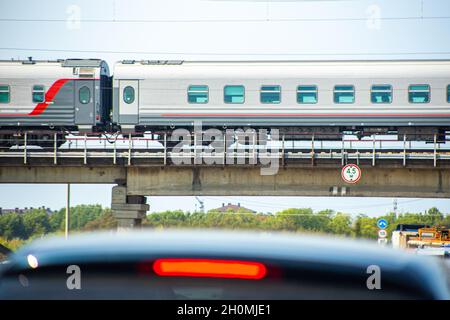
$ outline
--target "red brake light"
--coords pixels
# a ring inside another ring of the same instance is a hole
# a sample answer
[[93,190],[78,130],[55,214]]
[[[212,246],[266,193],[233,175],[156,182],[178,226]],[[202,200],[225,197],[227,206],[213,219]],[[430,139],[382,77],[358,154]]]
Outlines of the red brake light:
[[153,269],[156,274],[160,276],[174,276],[197,277],[231,278],[252,279],[261,279],[266,275],[267,271],[266,267],[262,263],[246,261],[226,260],[204,259],[189,259],[169,258],[167,259],[157,259],[153,265]]

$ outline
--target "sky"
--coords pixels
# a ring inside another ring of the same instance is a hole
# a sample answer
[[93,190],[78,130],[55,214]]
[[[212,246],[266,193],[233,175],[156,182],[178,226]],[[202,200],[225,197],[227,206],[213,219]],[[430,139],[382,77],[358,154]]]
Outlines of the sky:
[[[115,61],[124,59],[199,60],[263,60],[407,59],[450,58],[450,1],[446,0],[333,0],[273,0],[269,1],[249,0],[83,0],[35,1],[16,0],[12,1],[0,1],[0,28],[3,32],[0,47],[0,59],[23,58],[31,56],[36,59],[79,58],[101,58],[107,61],[111,69]],[[208,210],[229,202],[236,203],[261,212],[274,212],[291,207],[312,207],[315,211],[328,208],[353,214],[364,213],[375,216],[391,211],[394,199],[388,198],[260,197],[200,197]],[[0,185],[0,207],[6,208],[47,206],[56,209],[65,206],[65,185]],[[72,185],[72,204],[95,203],[110,206],[111,185]],[[152,212],[173,209],[195,210],[197,202],[193,197],[168,197],[148,197]],[[450,199],[398,199],[398,212],[422,211],[433,206],[450,213]]]

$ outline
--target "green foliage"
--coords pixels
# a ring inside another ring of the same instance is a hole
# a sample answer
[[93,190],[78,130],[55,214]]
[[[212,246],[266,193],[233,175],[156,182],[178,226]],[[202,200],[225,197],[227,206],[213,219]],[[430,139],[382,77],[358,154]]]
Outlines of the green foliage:
[[341,235],[349,236],[351,235],[353,231],[351,226],[352,222],[351,217],[345,214],[341,213],[338,213],[331,218],[328,224],[328,228],[331,233]]
[[110,210],[105,210],[105,213],[101,215],[94,220],[90,221],[86,223],[83,229],[87,231],[100,230],[112,230],[117,228],[117,221],[113,216]]
[[[230,211],[225,213],[212,210],[207,213],[193,212],[185,212],[180,210],[159,212],[150,214],[144,219],[143,224],[148,227],[159,228],[215,228],[261,230],[271,230],[301,232],[316,232],[372,239],[377,238],[377,229],[376,222],[380,217],[376,218],[360,215],[352,219],[348,214],[325,210],[316,212],[308,208],[291,208],[273,214],[251,213],[243,211],[239,212]],[[48,215],[43,209],[34,209],[23,214],[17,214],[13,213],[0,215],[0,243],[14,250],[21,246],[25,241],[51,233],[60,233],[64,231],[65,217],[65,208]],[[105,209],[98,205],[81,205],[71,208],[71,217],[70,228],[71,232],[107,229],[112,230],[117,227],[117,221],[113,216],[110,209]],[[450,226],[450,215],[445,215],[436,208],[431,208],[425,213],[406,213],[396,216],[392,213],[382,216],[389,222],[388,235],[394,230],[397,224],[421,224]]]
[[277,213],[276,215],[281,225],[277,226],[283,230],[296,231],[302,231],[329,232],[329,226],[332,212],[324,212],[314,213],[312,209],[295,209],[291,208]]
[[51,230],[50,220],[48,215],[44,209],[33,209],[33,210],[23,215],[23,225],[25,234],[24,238],[28,238],[32,236],[37,236],[46,234],[50,232]]
[[89,221],[92,221],[100,217],[104,213],[101,205],[79,205],[71,209],[71,217],[70,230],[82,230]]
[[8,240],[15,238],[20,238],[24,239],[27,237],[23,221],[22,216],[18,215],[14,213],[5,214],[0,216],[0,235]]
[[50,221],[51,229],[56,231],[57,230],[61,231],[64,230],[65,216],[65,208],[63,208],[52,214],[49,219]]
[[[14,251],[21,247],[27,241],[20,239],[16,239],[18,238],[8,240],[8,239],[5,238],[0,236],[0,244],[10,250]],[[0,252],[0,261],[6,259],[6,254],[4,254]]]
[[376,224],[378,218],[374,218],[368,217],[365,215],[358,215],[355,221],[353,226],[353,230],[355,237],[359,238],[363,238],[374,239],[378,237],[377,232],[378,232],[378,228]]
[[[8,241],[12,239],[22,239],[22,240],[39,237],[51,233],[59,233],[64,230],[65,220],[65,209],[62,209],[50,215],[43,209],[33,209],[21,214],[12,213],[0,215],[0,236]],[[81,205],[71,208],[71,212],[70,231],[78,231],[100,229],[112,229],[116,227],[117,223],[111,214],[110,209],[104,209],[99,205]]]
[[[331,210],[325,210],[317,212],[307,208],[300,209],[292,208],[273,214],[227,212],[209,211],[208,213],[175,211],[167,211],[149,214],[143,224],[150,227],[159,228],[214,228],[271,230],[301,232],[313,232],[328,233],[359,238],[376,239],[378,230],[376,223],[380,217],[374,218],[363,215],[359,215],[353,219],[348,214],[335,212]],[[387,230],[390,235],[398,223],[420,223],[434,225],[441,225],[450,224],[450,217],[446,216],[432,208],[425,214],[406,213],[397,217],[392,213],[382,217],[388,220],[389,226]]]
[[166,227],[171,226],[173,227],[182,226],[186,220],[186,219],[189,215],[189,212],[185,214],[183,211],[179,210],[174,210],[176,211],[166,211],[162,212],[157,215],[150,215],[146,221],[145,222],[147,225],[152,226],[157,226]]
[[[72,208],[70,214],[70,230],[83,230],[87,223],[91,221],[95,220],[105,213],[103,208],[99,205],[79,205]],[[65,224],[65,207],[52,215],[50,219],[51,229],[54,230],[64,230]]]
[[13,251],[14,251],[21,247],[26,241],[21,239],[17,239],[17,238],[9,240],[3,237],[0,237],[0,244],[9,249]]

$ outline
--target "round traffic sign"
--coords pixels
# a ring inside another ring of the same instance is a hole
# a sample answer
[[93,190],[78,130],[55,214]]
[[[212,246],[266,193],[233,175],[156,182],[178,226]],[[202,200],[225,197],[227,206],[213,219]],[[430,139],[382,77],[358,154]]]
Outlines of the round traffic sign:
[[387,231],[383,229],[380,229],[378,232],[378,237],[381,238],[386,238],[387,236]]
[[388,225],[388,224],[387,220],[383,219],[379,219],[377,222],[377,224],[378,228],[382,229],[386,229]]
[[361,176],[361,169],[355,164],[348,164],[342,168],[341,175],[343,180],[347,183],[355,184],[356,183],[360,180]]

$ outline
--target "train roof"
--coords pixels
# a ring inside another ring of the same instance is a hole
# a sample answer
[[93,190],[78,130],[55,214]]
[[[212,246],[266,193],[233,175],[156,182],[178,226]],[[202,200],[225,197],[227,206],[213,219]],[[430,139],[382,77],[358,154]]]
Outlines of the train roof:
[[262,64],[269,63],[308,63],[306,64],[315,63],[386,63],[408,63],[412,62],[419,63],[446,62],[450,63],[450,59],[404,59],[382,60],[144,60],[134,60],[126,59],[117,61],[117,64],[129,64],[156,65],[179,65],[187,63],[197,63],[201,64],[210,63],[215,64],[220,63],[227,64],[231,64],[264,63]]
[[0,63],[11,64],[33,65],[36,64],[59,64],[64,67],[99,67],[105,62],[101,59],[66,59],[44,60],[34,60],[30,58],[29,59],[23,60],[24,59],[18,60],[14,59],[8,60],[0,60]]
[[[47,77],[52,78],[56,77],[61,78],[66,77],[71,78],[78,74],[76,74],[74,68],[85,68],[85,70],[90,69],[93,76],[98,77],[104,74],[109,76],[109,68],[105,60],[97,59],[68,59],[46,60],[35,60],[30,59],[26,60],[0,60],[0,78],[34,78]],[[30,72],[30,68],[32,68],[32,72]]]
[[114,77],[121,79],[159,79],[163,78],[176,79],[211,79],[215,78],[226,79],[255,79],[268,78],[272,79],[287,78],[297,78],[301,75],[306,78],[337,78],[341,77],[354,78],[413,78],[417,77],[438,78],[448,78],[450,74],[450,60],[391,60],[317,61],[209,61],[155,60],[125,60],[117,62],[114,66]]

